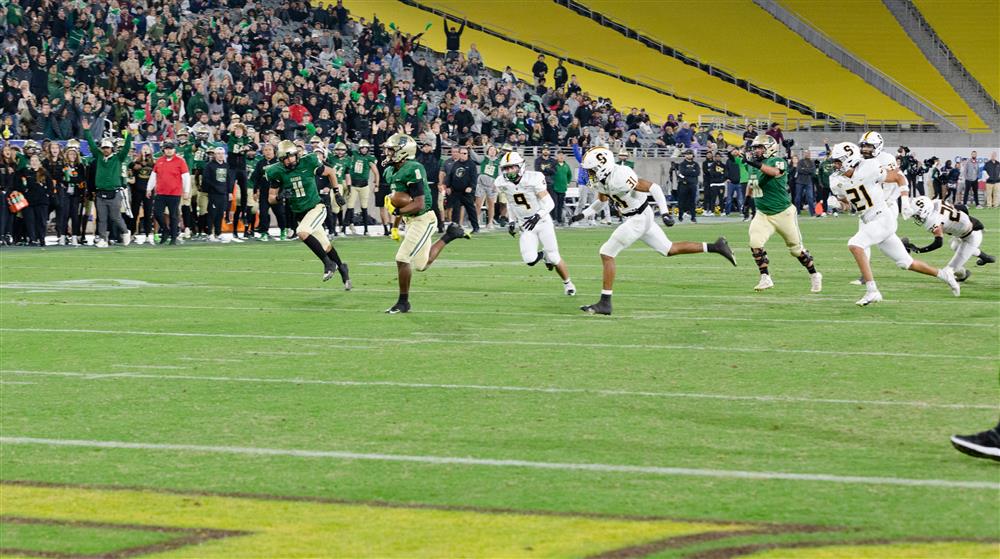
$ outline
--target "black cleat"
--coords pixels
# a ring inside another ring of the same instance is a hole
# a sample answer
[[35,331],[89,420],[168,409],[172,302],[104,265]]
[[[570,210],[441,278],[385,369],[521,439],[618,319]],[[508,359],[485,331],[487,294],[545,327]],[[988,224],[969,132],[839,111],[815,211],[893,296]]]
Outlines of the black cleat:
[[990,255],[981,252],[980,256],[977,260],[977,266],[984,266],[987,264],[994,263],[996,262],[996,258]]
[[410,311],[411,307],[409,303],[400,303],[398,302],[384,312],[388,314],[394,314],[407,313]]
[[719,254],[731,262],[733,266],[737,266],[735,258],[726,238],[724,237],[719,237],[715,242],[709,245],[709,252],[714,252]]
[[663,222],[666,227],[671,227],[675,225],[675,221],[673,217],[670,213],[666,213],[661,216]]
[[447,227],[444,234],[440,239],[447,243],[453,240],[461,238],[470,239],[470,235],[458,224],[453,223]]
[[329,281],[337,270],[336,266],[332,268],[326,268],[324,272],[322,281],[325,282]]
[[964,269],[964,275],[959,276],[956,272],[956,281],[961,282],[959,283],[966,281],[971,275],[971,271],[966,269],[965,271]]
[[612,307],[610,301],[599,301],[597,303],[580,307],[581,311],[591,314],[612,315]]
[[347,264],[342,262],[339,266],[339,272],[341,276],[344,285],[345,291],[350,291],[352,288],[352,283],[349,276],[349,273]]
[[1000,461],[1000,433],[997,428],[971,435],[965,436],[956,435],[952,436],[950,440],[955,449],[967,455],[979,458],[988,458],[996,461]]

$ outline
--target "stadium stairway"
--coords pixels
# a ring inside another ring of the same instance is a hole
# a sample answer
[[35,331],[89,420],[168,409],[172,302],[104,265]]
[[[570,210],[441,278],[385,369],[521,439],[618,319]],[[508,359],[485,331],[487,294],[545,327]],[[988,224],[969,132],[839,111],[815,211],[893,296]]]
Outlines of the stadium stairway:
[[[668,114],[684,113],[690,115],[723,115],[724,111],[673,97],[633,83],[626,83],[616,77],[582,67],[568,62],[566,66],[570,74],[575,74],[587,92],[612,99],[616,107],[623,110],[630,107],[645,108],[654,120],[662,122]],[[399,1],[373,0],[351,0],[347,5],[353,17],[363,17],[370,21],[376,15],[387,24],[392,23],[404,33],[422,33],[429,23],[432,27],[420,38],[420,43],[431,50],[446,52],[446,47],[441,16]],[[537,57],[537,52],[529,48],[467,26],[461,37],[463,51],[475,43],[487,67],[502,72],[508,64],[520,78],[531,81],[531,68]]]
[[[712,66],[721,68],[751,86],[758,86],[803,103],[817,111],[845,118],[862,112],[870,120],[924,121],[922,117],[898,103],[818,50],[750,0],[726,0],[717,4],[725,7],[706,13],[704,3],[684,2],[669,2],[669,9],[633,10],[629,4],[610,0],[582,0],[586,7],[632,28],[638,34],[667,45]],[[727,36],[722,40],[712,40],[701,25],[679,25],[678,22],[697,22],[711,19],[713,29]],[[732,49],[733,35],[745,35],[746,49]]]
[[[458,0],[403,0],[429,12],[444,12],[460,20],[464,19],[506,36],[510,42],[519,41],[538,51],[546,51],[562,58],[574,59],[608,69],[614,74],[642,83],[660,85],[671,91],[676,91],[739,115],[755,116],[772,114],[804,119],[812,117],[723,81],[679,61],[645,48],[636,48],[636,44],[618,33],[552,2],[532,0],[521,0],[505,3],[506,9],[497,10],[493,3]],[[550,72],[556,61],[549,60]],[[620,95],[612,94],[612,98],[617,99]],[[463,36],[463,45],[468,44]]]

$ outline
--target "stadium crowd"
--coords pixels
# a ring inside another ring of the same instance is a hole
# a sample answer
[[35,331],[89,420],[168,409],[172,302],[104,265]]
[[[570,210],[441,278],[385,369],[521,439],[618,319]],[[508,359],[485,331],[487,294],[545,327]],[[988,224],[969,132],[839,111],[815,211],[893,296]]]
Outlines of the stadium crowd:
[[[397,130],[415,136],[423,147],[418,157],[428,170],[437,211],[458,222],[464,209],[474,231],[479,231],[480,208],[486,205],[484,228],[503,223],[503,207],[492,184],[501,150],[538,147],[535,169],[543,172],[556,202],[555,221],[563,223],[563,196],[570,187],[580,186],[580,204],[587,203],[587,173],[570,165],[590,146],[610,146],[624,162],[660,147],[679,157],[669,170],[673,202],[691,214],[753,211],[745,195],[746,171],[735,156],[758,133],[749,125],[742,145],[730,145],[721,132],[686,122],[682,113],[656,125],[644,108],[617,109],[610,100],[588,94],[559,60],[552,71],[541,54],[526,81],[508,67],[501,74],[488,71],[475,43],[461,49],[462,28],[444,21],[448,51],[443,57],[419,47],[420,38],[435,25],[411,34],[382,21],[351,16],[342,2],[319,8],[302,1],[278,3],[237,0],[103,1],[8,0],[0,3],[2,95],[0,99],[0,186],[5,204],[0,210],[0,242],[41,245],[51,223],[61,244],[82,243],[95,209],[97,246],[143,234],[150,244],[159,230],[162,243],[196,235],[217,242],[224,222],[231,224],[234,240],[251,237],[268,240],[273,216],[282,237],[293,225],[286,207],[268,204],[262,167],[275,161],[275,148],[280,140],[292,140],[308,151],[318,151],[356,193],[341,206],[325,184],[329,229],[335,235],[376,224],[367,211],[371,200],[379,207],[385,194],[379,146]],[[987,205],[997,205],[998,164],[973,158],[962,163],[919,161],[900,151],[900,166],[915,179],[927,173],[938,197],[978,194],[970,185],[983,172],[990,177]],[[830,165],[804,154],[793,158],[789,183],[798,207],[815,214],[828,196]],[[156,162],[175,153],[190,171],[195,184],[174,202],[147,188]],[[765,131],[792,151],[777,123]],[[388,234],[388,216],[382,211],[383,234]]]

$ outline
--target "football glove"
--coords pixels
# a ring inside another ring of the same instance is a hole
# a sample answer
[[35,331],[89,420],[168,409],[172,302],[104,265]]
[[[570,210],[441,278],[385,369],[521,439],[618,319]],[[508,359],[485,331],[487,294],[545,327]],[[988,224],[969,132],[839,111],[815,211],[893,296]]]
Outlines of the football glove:
[[507,226],[508,232],[512,237],[516,237],[516,221],[512,220],[510,221],[509,221]]
[[904,246],[908,253],[912,253],[917,252],[917,247],[911,243],[907,236],[900,239],[900,240]]
[[399,229],[395,227],[392,227],[390,233],[391,239],[398,242],[402,239],[399,233]]
[[536,213],[526,218],[525,217],[522,227],[523,230],[530,231],[534,228],[541,219],[541,214]]
[[334,198],[335,201],[338,206],[344,206],[346,205],[346,201],[342,195],[339,190],[335,191]]
[[912,207],[907,199],[903,199],[901,206],[901,215],[904,220],[908,220],[909,218],[913,216],[914,212]]
[[675,222],[671,214],[669,212],[667,213],[661,214],[661,218],[663,222],[666,227],[672,227],[675,223]]
[[574,215],[570,218],[570,223],[574,223],[578,221],[583,220],[585,217],[583,213],[579,213]]
[[390,195],[386,195],[384,199],[384,206],[387,212],[392,215],[396,215],[396,209],[392,203],[391,198],[393,197]]

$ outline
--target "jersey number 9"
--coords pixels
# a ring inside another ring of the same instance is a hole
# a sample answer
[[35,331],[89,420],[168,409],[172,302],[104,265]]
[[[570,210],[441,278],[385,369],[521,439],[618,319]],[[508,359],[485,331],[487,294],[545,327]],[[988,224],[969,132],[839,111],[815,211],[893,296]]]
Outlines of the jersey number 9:
[[531,210],[531,207],[523,193],[516,193],[512,196],[515,203],[522,206],[527,210]]

